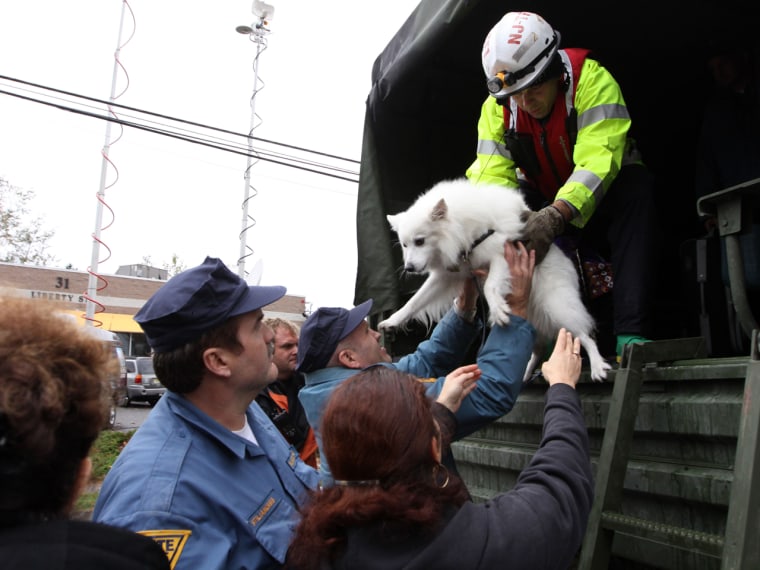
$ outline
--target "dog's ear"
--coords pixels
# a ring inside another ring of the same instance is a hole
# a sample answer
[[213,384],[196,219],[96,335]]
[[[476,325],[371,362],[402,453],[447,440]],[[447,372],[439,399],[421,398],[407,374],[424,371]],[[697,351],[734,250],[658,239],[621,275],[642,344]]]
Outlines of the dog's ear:
[[392,230],[395,231],[397,230],[397,221],[398,215],[386,215],[387,220],[390,225]]
[[432,221],[439,221],[447,218],[447,214],[448,208],[445,199],[441,198],[431,212],[430,216]]

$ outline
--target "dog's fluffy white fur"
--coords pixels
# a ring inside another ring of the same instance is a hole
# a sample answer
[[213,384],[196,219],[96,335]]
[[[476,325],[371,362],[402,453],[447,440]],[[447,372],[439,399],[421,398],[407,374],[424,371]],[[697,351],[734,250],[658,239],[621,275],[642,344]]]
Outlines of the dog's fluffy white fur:
[[[510,292],[510,269],[504,258],[504,241],[520,239],[528,209],[520,190],[492,185],[475,186],[464,178],[438,183],[422,195],[405,211],[387,218],[402,247],[405,272],[429,275],[427,279],[407,303],[378,326],[382,329],[402,328],[412,319],[428,324],[440,319],[451,306],[452,300],[460,291],[465,280],[469,278],[471,269],[489,269],[483,285],[483,294],[489,309],[490,325],[508,325],[510,309],[505,298]],[[538,332],[536,345],[525,375],[526,379],[530,376],[547,341],[554,341],[560,328],[564,327],[578,337],[589,358],[592,380],[602,381],[611,367],[600,354],[593,336],[595,324],[582,301],[578,279],[573,263],[556,245],[552,245],[544,260],[535,268],[527,316]]]

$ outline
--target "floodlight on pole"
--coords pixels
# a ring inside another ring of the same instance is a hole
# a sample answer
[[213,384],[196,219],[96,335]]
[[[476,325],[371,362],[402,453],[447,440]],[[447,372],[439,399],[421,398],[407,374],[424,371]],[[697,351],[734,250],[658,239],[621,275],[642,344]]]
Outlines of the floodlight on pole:
[[254,83],[250,103],[251,111],[248,135],[247,163],[244,178],[244,196],[242,204],[242,225],[240,235],[240,248],[238,262],[238,273],[241,278],[246,278],[245,259],[253,254],[253,249],[249,247],[247,242],[248,232],[255,224],[255,219],[249,214],[249,201],[256,193],[250,182],[251,169],[255,162],[252,136],[254,129],[258,127],[261,121],[256,112],[255,107],[256,97],[260,89],[259,64],[260,56],[267,46],[266,37],[270,32],[268,25],[274,14],[274,7],[259,0],[254,0],[252,10],[256,20],[250,25],[241,25],[236,27],[237,32],[248,36],[251,41],[256,44],[256,54],[253,61]]

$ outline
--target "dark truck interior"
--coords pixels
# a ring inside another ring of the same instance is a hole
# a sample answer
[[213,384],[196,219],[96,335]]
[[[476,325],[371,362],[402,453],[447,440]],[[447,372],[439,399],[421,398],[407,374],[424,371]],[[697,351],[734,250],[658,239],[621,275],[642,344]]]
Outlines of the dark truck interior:
[[[739,191],[701,204],[706,213],[718,216],[721,225],[708,236],[698,215],[695,182],[697,167],[697,140],[705,108],[709,103],[715,86],[706,64],[708,49],[715,41],[736,41],[746,45],[757,62],[758,51],[749,2],[703,0],[691,3],[641,2],[617,5],[599,1],[565,3],[536,0],[518,4],[495,0],[423,0],[378,56],[372,71],[373,85],[367,100],[357,216],[358,256],[355,303],[374,298],[373,318],[379,320],[403,304],[423,280],[402,275],[401,255],[384,215],[404,210],[422,192],[442,179],[461,177],[474,157],[477,122],[481,103],[488,94],[480,60],[482,42],[489,29],[510,9],[539,12],[562,35],[561,47],[586,47],[618,80],[633,120],[632,134],[656,178],[656,203],[661,246],[652,264],[658,283],[655,339],[704,336],[711,357],[749,353],[750,326],[756,324],[760,278],[760,233],[755,215],[760,187],[749,183]],[[414,329],[389,339],[393,353],[402,354],[413,349],[426,330]],[[604,295],[590,307],[599,324],[600,348],[604,348],[608,311]],[[745,296],[737,308],[730,292],[731,278],[742,280]],[[725,250],[727,234],[734,235],[734,245]],[[730,273],[728,259],[736,266]]]

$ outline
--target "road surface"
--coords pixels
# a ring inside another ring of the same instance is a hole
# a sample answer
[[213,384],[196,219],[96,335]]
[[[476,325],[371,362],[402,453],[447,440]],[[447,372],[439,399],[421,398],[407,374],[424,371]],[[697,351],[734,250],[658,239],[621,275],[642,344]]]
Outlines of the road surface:
[[117,407],[115,425],[115,429],[121,431],[125,431],[137,429],[147,417],[152,409],[148,404],[138,403],[134,403],[127,407]]

